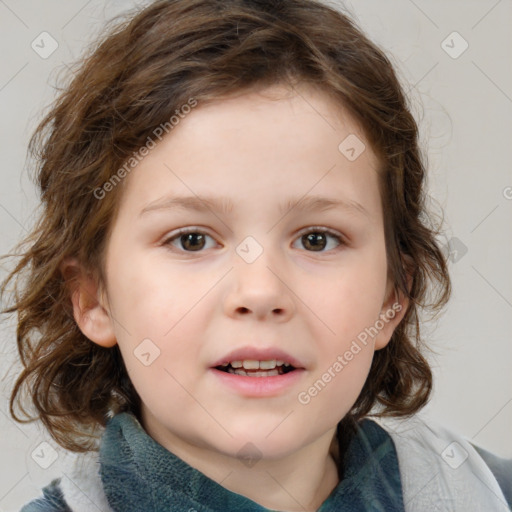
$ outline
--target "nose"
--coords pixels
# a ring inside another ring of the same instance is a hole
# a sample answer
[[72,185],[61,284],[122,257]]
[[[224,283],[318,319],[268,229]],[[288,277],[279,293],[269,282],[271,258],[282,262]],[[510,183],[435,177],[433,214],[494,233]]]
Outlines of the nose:
[[291,283],[287,282],[289,278],[280,270],[269,265],[269,261],[262,256],[252,264],[244,261],[237,261],[231,273],[231,286],[225,300],[225,313],[232,318],[239,318],[244,316],[251,317],[257,320],[272,320],[282,322],[289,320],[295,312],[295,305]]

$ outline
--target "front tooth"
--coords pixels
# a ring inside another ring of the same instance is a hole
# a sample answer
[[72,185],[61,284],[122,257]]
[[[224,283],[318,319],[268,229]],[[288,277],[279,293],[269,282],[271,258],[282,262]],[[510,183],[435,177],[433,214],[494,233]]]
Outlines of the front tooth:
[[260,361],[259,364],[259,368],[263,370],[270,370],[275,368],[276,366],[276,360],[270,360],[268,361]]
[[260,367],[260,362],[257,360],[245,360],[244,359],[243,364],[244,369],[259,369]]
[[232,367],[235,368],[242,368],[243,364],[243,362],[241,361],[232,361],[231,364]]
[[229,368],[228,373],[242,376],[257,377],[267,377],[278,376],[280,372],[276,369],[263,371],[255,371],[247,372],[242,369]]
[[249,374],[248,375],[252,377],[268,377],[275,376],[279,375],[279,374],[278,370],[277,370],[273,369],[275,370],[266,371],[252,372]]

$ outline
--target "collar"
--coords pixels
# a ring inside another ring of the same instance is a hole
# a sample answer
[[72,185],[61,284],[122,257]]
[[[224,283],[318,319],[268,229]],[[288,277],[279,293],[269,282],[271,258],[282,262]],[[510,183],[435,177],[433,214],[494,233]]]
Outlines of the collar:
[[[100,448],[101,478],[107,499],[114,512],[166,511],[173,512],[192,510],[203,512],[229,512],[233,511],[262,512],[270,510],[241,495],[228,490],[185,462],[152,439],[144,430],[134,415],[124,412],[110,419],[103,435]],[[342,510],[361,511],[404,512],[400,475],[395,447],[391,438],[383,428],[373,421],[366,419],[359,423],[357,430],[344,455],[345,475],[317,512],[332,512]]]

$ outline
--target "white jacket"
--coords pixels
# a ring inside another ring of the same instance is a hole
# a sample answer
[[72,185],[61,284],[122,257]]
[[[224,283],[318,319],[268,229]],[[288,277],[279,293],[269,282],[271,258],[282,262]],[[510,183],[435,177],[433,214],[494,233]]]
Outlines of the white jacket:
[[[405,512],[447,512],[451,511],[472,512],[505,512],[510,510],[500,485],[489,467],[473,446],[464,438],[429,420],[428,423],[417,415],[407,419],[388,418],[376,420],[391,436],[396,447],[402,483]],[[512,483],[512,460],[508,465],[508,483]]]

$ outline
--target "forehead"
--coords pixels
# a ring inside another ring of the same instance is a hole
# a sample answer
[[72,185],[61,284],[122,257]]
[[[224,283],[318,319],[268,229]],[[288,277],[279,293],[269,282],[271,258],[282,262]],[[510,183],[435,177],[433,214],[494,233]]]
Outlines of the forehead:
[[[243,92],[201,103],[180,118],[179,122],[136,167],[128,177],[123,199],[140,210],[166,193],[190,196],[212,195],[227,198],[232,205],[248,203],[253,198],[264,196],[266,205],[278,200],[280,210],[288,198],[312,195],[339,194],[347,196],[347,200],[366,203],[365,208],[370,210],[380,209],[380,196],[376,198],[378,160],[365,138],[363,130],[345,108],[322,91],[311,86],[289,87],[280,85],[263,89]],[[285,199],[282,192],[286,190],[290,192]]]

